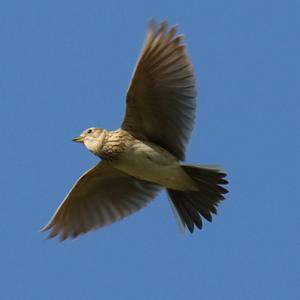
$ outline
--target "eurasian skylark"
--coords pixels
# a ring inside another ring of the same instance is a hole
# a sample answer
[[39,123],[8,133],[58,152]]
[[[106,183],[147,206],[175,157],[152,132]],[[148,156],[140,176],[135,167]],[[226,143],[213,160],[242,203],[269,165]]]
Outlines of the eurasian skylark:
[[85,144],[86,148],[101,159],[99,163],[82,175],[72,188],[43,230],[51,229],[50,238],[60,235],[61,241],[69,237],[74,238],[89,231],[112,223],[125,217],[147,205],[158,193],[162,188],[166,189],[172,207],[179,222],[193,232],[195,224],[200,230],[202,226],[202,217],[211,222],[212,218],[211,213],[216,213],[217,204],[222,200],[227,190],[221,186],[228,182],[223,178],[227,175],[216,168],[179,163],[185,158],[185,149],[193,127],[196,107],[196,97],[195,82],[192,68],[182,43],[182,36],[176,35],[176,26],[167,31],[167,25],[163,21],[157,29],[155,23],[150,21],[145,42],[133,74],[126,98],[126,114],[120,129],[113,131],[97,128],[89,128],[73,141]]

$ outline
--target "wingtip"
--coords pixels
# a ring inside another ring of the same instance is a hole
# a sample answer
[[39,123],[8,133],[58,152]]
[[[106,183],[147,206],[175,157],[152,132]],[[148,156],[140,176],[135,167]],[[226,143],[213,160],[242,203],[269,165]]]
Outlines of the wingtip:
[[[168,26],[168,22],[166,20],[162,20],[159,24],[159,26],[157,26],[157,23],[155,17],[153,17],[149,19],[147,26],[149,32],[151,32],[155,33],[158,31],[163,31],[167,30]],[[173,37],[176,33],[178,28],[178,24],[173,24],[168,31]]]
[[156,22],[154,17],[152,17],[148,22],[147,29],[148,27],[148,31],[150,31],[154,32],[156,27]]
[[166,20],[164,20],[160,22],[160,28],[162,29],[166,29],[168,26],[168,24]]
[[52,227],[48,224],[47,224],[38,230],[40,231],[38,232],[44,232],[50,229]]

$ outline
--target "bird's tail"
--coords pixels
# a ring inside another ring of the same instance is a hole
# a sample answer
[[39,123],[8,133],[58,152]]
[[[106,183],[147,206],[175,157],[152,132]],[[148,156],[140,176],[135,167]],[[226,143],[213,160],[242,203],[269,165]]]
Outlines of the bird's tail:
[[167,190],[170,200],[171,205],[179,219],[179,223],[186,227],[186,225],[192,234],[195,224],[200,230],[202,227],[202,221],[201,216],[210,222],[212,221],[211,213],[216,214],[219,202],[225,199],[223,195],[228,192],[225,188],[220,185],[227,185],[228,181],[224,179],[227,175],[216,167],[211,167],[191,165],[181,165],[184,170],[194,181],[199,190],[190,192],[168,189]]

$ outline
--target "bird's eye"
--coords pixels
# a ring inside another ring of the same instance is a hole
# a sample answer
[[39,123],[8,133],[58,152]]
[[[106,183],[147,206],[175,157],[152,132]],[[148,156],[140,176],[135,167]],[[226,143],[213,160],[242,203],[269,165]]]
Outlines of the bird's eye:
[[87,132],[89,135],[92,131],[92,129],[89,129]]

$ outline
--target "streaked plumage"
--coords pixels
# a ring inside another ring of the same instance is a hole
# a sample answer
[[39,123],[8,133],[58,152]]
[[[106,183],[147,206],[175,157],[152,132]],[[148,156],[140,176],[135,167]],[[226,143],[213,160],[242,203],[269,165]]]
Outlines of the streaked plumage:
[[175,36],[177,28],[173,27],[167,32],[167,25],[163,21],[157,29],[154,22],[150,22],[148,28],[146,39],[131,80],[126,97],[126,113],[120,129],[113,131],[97,128],[89,128],[73,141],[82,143],[94,154],[101,158],[101,162],[80,177],[48,223],[42,230],[51,229],[49,238],[60,235],[60,239],[64,240],[69,237],[74,238],[89,231],[112,223],[140,209],[153,199],[162,188],[166,188],[172,205],[180,223],[192,233],[195,225],[202,229],[202,217],[209,221],[213,220],[210,213],[216,213],[216,208],[227,190],[220,185],[226,184],[225,174],[217,169],[200,166],[180,164],[179,161],[185,159],[185,151],[194,123],[196,104],[195,81],[192,68],[182,44],[182,36]]

